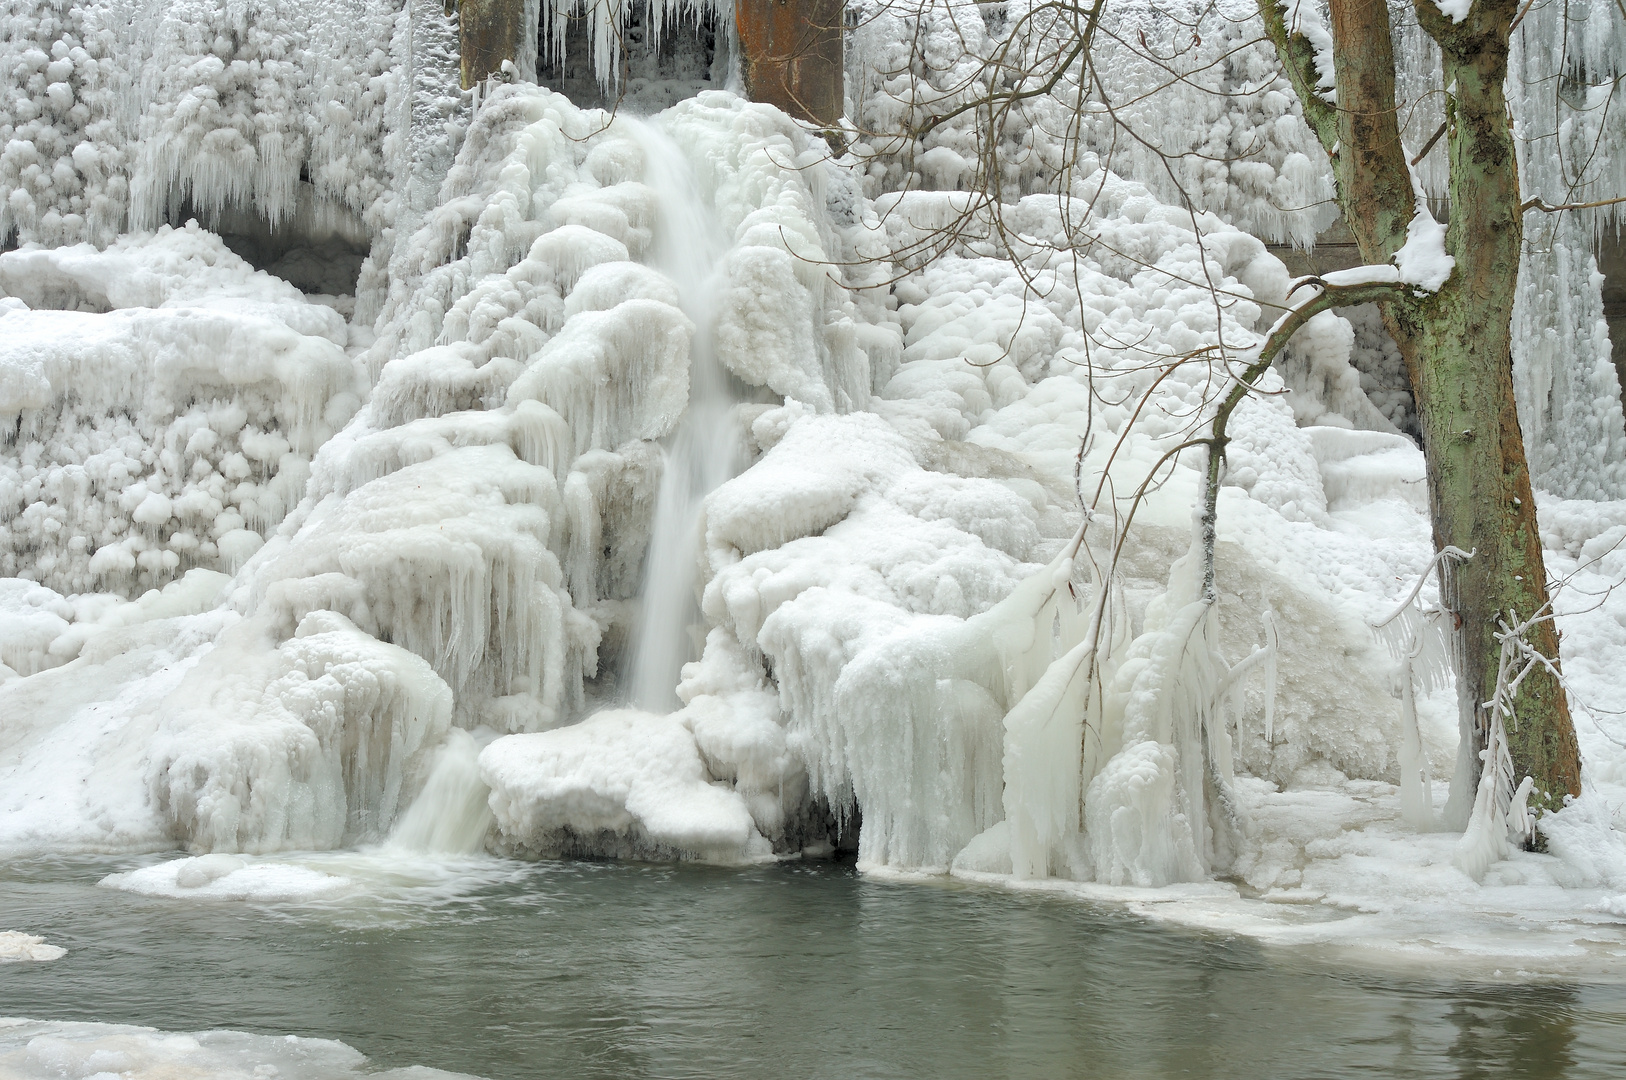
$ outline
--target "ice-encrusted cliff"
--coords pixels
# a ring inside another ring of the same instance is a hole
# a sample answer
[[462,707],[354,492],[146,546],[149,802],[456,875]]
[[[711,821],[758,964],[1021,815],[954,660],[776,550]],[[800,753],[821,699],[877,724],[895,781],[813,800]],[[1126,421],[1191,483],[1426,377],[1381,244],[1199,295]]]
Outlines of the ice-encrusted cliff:
[[[713,91],[646,120],[606,113],[523,83],[457,95],[439,9],[414,4],[298,17],[241,10],[14,6],[4,213],[21,246],[0,254],[0,574],[0,851],[161,849],[258,853],[353,845],[387,836],[453,746],[468,791],[489,788],[489,847],[504,852],[751,861],[855,845],[865,867],[1155,886],[1227,872],[1258,891],[1351,888],[1329,865],[1411,834],[1394,812],[1403,732],[1396,667],[1366,626],[1404,596],[1430,559],[1422,456],[1361,389],[1354,330],[1334,313],[1318,317],[1237,415],[1220,512],[1218,606],[1197,605],[1189,553],[1198,459],[1165,457],[1204,420],[1217,370],[1188,359],[1250,347],[1288,294],[1287,272],[1256,235],[1309,237],[1322,219],[1280,209],[1325,194],[1292,108],[1255,85],[1241,111],[1180,106],[1159,119],[1220,140],[1261,139],[1263,161],[1235,164],[1187,208],[1134,154],[1108,161],[1103,125],[1060,167],[1042,114],[1018,138],[1001,242],[959,182],[974,162],[965,124],[903,149],[877,136],[939,72],[882,79],[904,27],[934,48],[1000,33],[974,5],[875,13],[858,27],[854,107],[866,130],[847,155],[771,108]],[[1556,309],[1520,307],[1533,460],[1577,500],[1543,505],[1550,557],[1585,590],[1604,585],[1626,515],[1611,501],[1620,440],[1585,238],[1566,231],[1544,255],[1574,288]],[[1620,842],[1601,800],[1625,781],[1607,713],[1618,600],[1563,599],[1567,657],[1579,675],[1592,799],[1553,835],[1558,858],[1517,866],[1531,880],[1621,888]],[[690,532],[674,563],[650,555],[662,477],[698,400],[702,352],[727,386],[704,415],[738,455],[660,544]],[[679,580],[666,633],[687,656],[670,713],[626,707],[655,573]],[[1442,779],[1455,752],[1455,709],[1440,690],[1418,705],[1419,748]],[[676,216],[702,212],[717,244],[702,260],[672,258]],[[1251,45],[1206,91],[1264,78]]]

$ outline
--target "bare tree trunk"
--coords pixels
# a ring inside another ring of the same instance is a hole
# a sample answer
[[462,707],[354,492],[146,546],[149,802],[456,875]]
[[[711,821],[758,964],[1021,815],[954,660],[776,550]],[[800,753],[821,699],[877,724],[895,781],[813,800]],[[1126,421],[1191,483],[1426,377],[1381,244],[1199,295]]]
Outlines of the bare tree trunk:
[[[1454,24],[1428,0],[1415,0],[1420,22],[1445,55],[1441,84],[1456,89],[1447,101],[1451,215],[1445,247],[1455,261],[1454,273],[1438,291],[1383,303],[1385,320],[1408,365],[1423,434],[1435,544],[1476,552],[1458,571],[1455,610],[1462,623],[1464,663],[1459,693],[1472,696],[1481,741],[1499,666],[1498,623],[1515,624],[1546,608],[1549,599],[1528,469],[1514,403],[1511,364],[1511,315],[1523,237],[1515,149],[1503,90],[1515,0],[1476,0],[1463,24]],[[1259,0],[1268,31],[1302,100],[1306,116],[1332,161],[1340,206],[1366,263],[1385,263],[1404,245],[1416,206],[1397,122],[1390,24],[1385,0],[1331,0],[1337,107],[1317,95],[1313,51],[1303,36],[1292,31],[1277,0]],[[1531,803],[1552,810],[1581,789],[1579,752],[1564,692],[1552,672],[1537,670],[1525,679],[1514,702],[1517,726],[1507,732],[1516,777],[1529,774],[1538,786]],[[1534,626],[1527,640],[1556,664],[1559,640],[1550,618]]]

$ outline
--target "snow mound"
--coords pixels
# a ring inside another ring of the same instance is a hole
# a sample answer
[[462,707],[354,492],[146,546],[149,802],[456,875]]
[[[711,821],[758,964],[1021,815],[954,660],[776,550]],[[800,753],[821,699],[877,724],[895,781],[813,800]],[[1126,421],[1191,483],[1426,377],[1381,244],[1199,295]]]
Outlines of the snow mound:
[[215,648],[186,675],[161,706],[164,725],[150,748],[149,781],[153,802],[174,836],[196,850],[260,852],[289,848],[329,848],[351,839],[382,838],[424,779],[451,720],[452,694],[425,661],[407,650],[367,635],[335,611],[317,610],[303,617],[293,635],[270,650],[263,620],[244,620],[221,635]]
[[354,888],[355,883],[346,878],[300,866],[260,862],[250,863],[233,855],[211,854],[165,862],[141,869],[107,876],[99,883],[105,887],[151,896],[170,898],[270,902],[307,901],[334,897]]
[[756,831],[748,806],[738,794],[712,783],[693,736],[677,719],[628,710],[606,710],[566,729],[500,738],[480,754],[480,777],[492,788],[491,803],[505,849],[533,856],[592,854],[639,858],[689,857],[719,862],[750,862],[769,856],[770,846]]

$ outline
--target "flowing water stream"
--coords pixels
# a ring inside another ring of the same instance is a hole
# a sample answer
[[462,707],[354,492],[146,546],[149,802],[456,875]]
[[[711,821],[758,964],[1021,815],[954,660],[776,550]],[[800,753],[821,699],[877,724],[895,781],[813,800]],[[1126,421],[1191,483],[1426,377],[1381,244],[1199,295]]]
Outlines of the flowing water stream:
[[839,865],[799,863],[749,869],[569,862],[530,864],[480,858],[445,861],[440,877],[376,879],[362,891],[315,900],[242,902],[154,898],[95,885],[129,860],[56,860],[0,866],[0,913],[69,950],[53,963],[0,965],[0,1016],[140,1024],[181,1032],[217,1028],[344,1040],[383,1067],[426,1065],[501,1080],[629,1080],[646,1077],[986,1080],[990,1078],[1335,1077],[1621,1077],[1626,987],[1533,981],[1351,974],[1301,953],[1172,929],[1070,900],[984,889],[876,882]]
[[646,558],[640,621],[635,635],[628,679],[631,703],[643,709],[665,713],[678,706],[675,690],[683,664],[698,654],[691,632],[700,615],[696,598],[704,497],[738,471],[743,453],[730,413],[737,401],[728,376],[715,357],[714,340],[720,261],[727,245],[714,213],[680,147],[652,121],[631,120],[645,153],[645,181],[660,199],[655,265],[676,284],[682,309],[696,325],[691,346],[689,406],[664,450],[662,475]]

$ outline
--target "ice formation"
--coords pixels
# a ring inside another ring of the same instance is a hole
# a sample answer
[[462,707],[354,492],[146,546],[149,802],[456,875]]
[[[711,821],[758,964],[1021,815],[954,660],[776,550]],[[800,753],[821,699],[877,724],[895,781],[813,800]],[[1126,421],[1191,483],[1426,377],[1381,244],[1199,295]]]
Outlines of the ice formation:
[[211,234],[193,227],[161,231],[142,241],[121,240],[102,252],[87,245],[0,253],[0,285],[10,297],[0,366],[0,411],[13,433],[0,455],[0,570],[67,594],[107,592],[125,595],[165,584],[195,567],[232,572],[242,565],[303,494],[312,455],[350,417],[367,386],[347,353],[348,327],[334,309],[313,303],[283,281],[253,270]]
[[[900,189],[995,190],[1005,199],[1033,191],[1066,191],[1099,166],[1139,180],[1170,207],[1211,212],[1266,240],[1308,245],[1336,219],[1326,158],[1300,116],[1294,92],[1258,25],[1253,3],[1107,4],[1087,69],[1068,49],[1086,19],[1084,11],[984,5],[965,0],[876,0],[854,6],[854,69],[848,74],[854,145],[871,196]],[[1546,204],[1605,203],[1554,217],[1529,209],[1515,348],[1520,412],[1538,485],[1565,497],[1620,498],[1625,450],[1619,381],[1612,372],[1591,243],[1619,224],[1623,128],[1616,102],[1623,27],[1615,9],[1602,3],[1525,5],[1514,40],[1509,96],[1521,153],[1521,190]],[[1444,120],[1437,49],[1403,4],[1390,11],[1396,27],[1397,91],[1408,149],[1421,150]],[[1320,68],[1330,79],[1331,61],[1324,2],[1290,4],[1296,26],[1319,42]],[[995,72],[1015,87],[1013,69],[1026,69],[1024,89],[1060,79],[1052,91],[993,109],[969,107],[999,91]],[[1437,148],[1417,163],[1417,176],[1438,212],[1446,200],[1445,152]],[[985,129],[996,145],[984,154]]]
[[60,958],[67,952],[62,947],[50,944],[41,937],[16,931],[2,931],[0,935],[0,964],[28,962],[46,962]]
[[293,1080],[354,1080],[364,1076],[392,1080],[470,1080],[466,1076],[421,1066],[377,1071],[364,1055],[346,1044],[330,1040],[218,1030],[184,1033],[127,1025],[0,1018],[0,1071],[19,1080],[89,1080],[96,1077],[118,1076],[136,1080],[153,1080],[180,1075],[204,1075],[225,1080],[248,1080],[269,1075]]
[[[0,554],[0,852],[189,850],[105,883],[157,896],[295,900],[349,895],[366,872],[287,853],[361,848],[356,858],[585,855],[746,862],[854,848],[865,869],[1144,889],[1227,876],[1275,904],[1453,905],[1522,882],[1565,887],[1595,905],[1626,889],[1618,692],[1626,442],[1588,231],[1608,215],[1532,230],[1519,302],[1517,378],[1558,602],[1590,788],[1543,827],[1552,854],[1518,851],[1519,787],[1498,768],[1455,770],[1459,713],[1421,616],[1405,619],[1392,657],[1370,628],[1410,595],[1436,611],[1424,469],[1400,361],[1371,309],[1318,314],[1235,413],[1219,502],[1213,594],[1192,525],[1211,410],[1220,354],[1247,356],[1287,302],[1291,281],[1265,239],[1310,243],[1330,221],[1330,178],[1247,4],[1116,6],[1096,59],[1104,85],[1065,78],[998,121],[999,160],[979,156],[974,102],[996,48],[1054,65],[1065,28],[1040,9],[962,3],[854,4],[846,150],[767,106],[708,91],[649,120],[584,107],[523,79],[456,91],[455,33],[437,4],[164,10],[108,1],[71,10],[14,4],[0,164]],[[1450,271],[1431,215],[1389,277],[1429,287]],[[1402,25],[1403,91],[1426,102],[1425,51]],[[595,65],[626,7],[592,8]],[[1533,34],[1556,16],[1531,6],[1518,62],[1535,63]],[[1546,164],[1526,163],[1532,190],[1564,198]],[[705,5],[653,5],[651,19],[700,17]],[[1414,871],[1420,885],[1401,902],[1383,882]],[[1607,49],[1577,62],[1590,79],[1612,69]],[[1433,122],[1425,105],[1406,131],[1420,146]],[[1588,95],[1573,121],[1609,126]],[[533,9],[544,29],[577,7]]]

